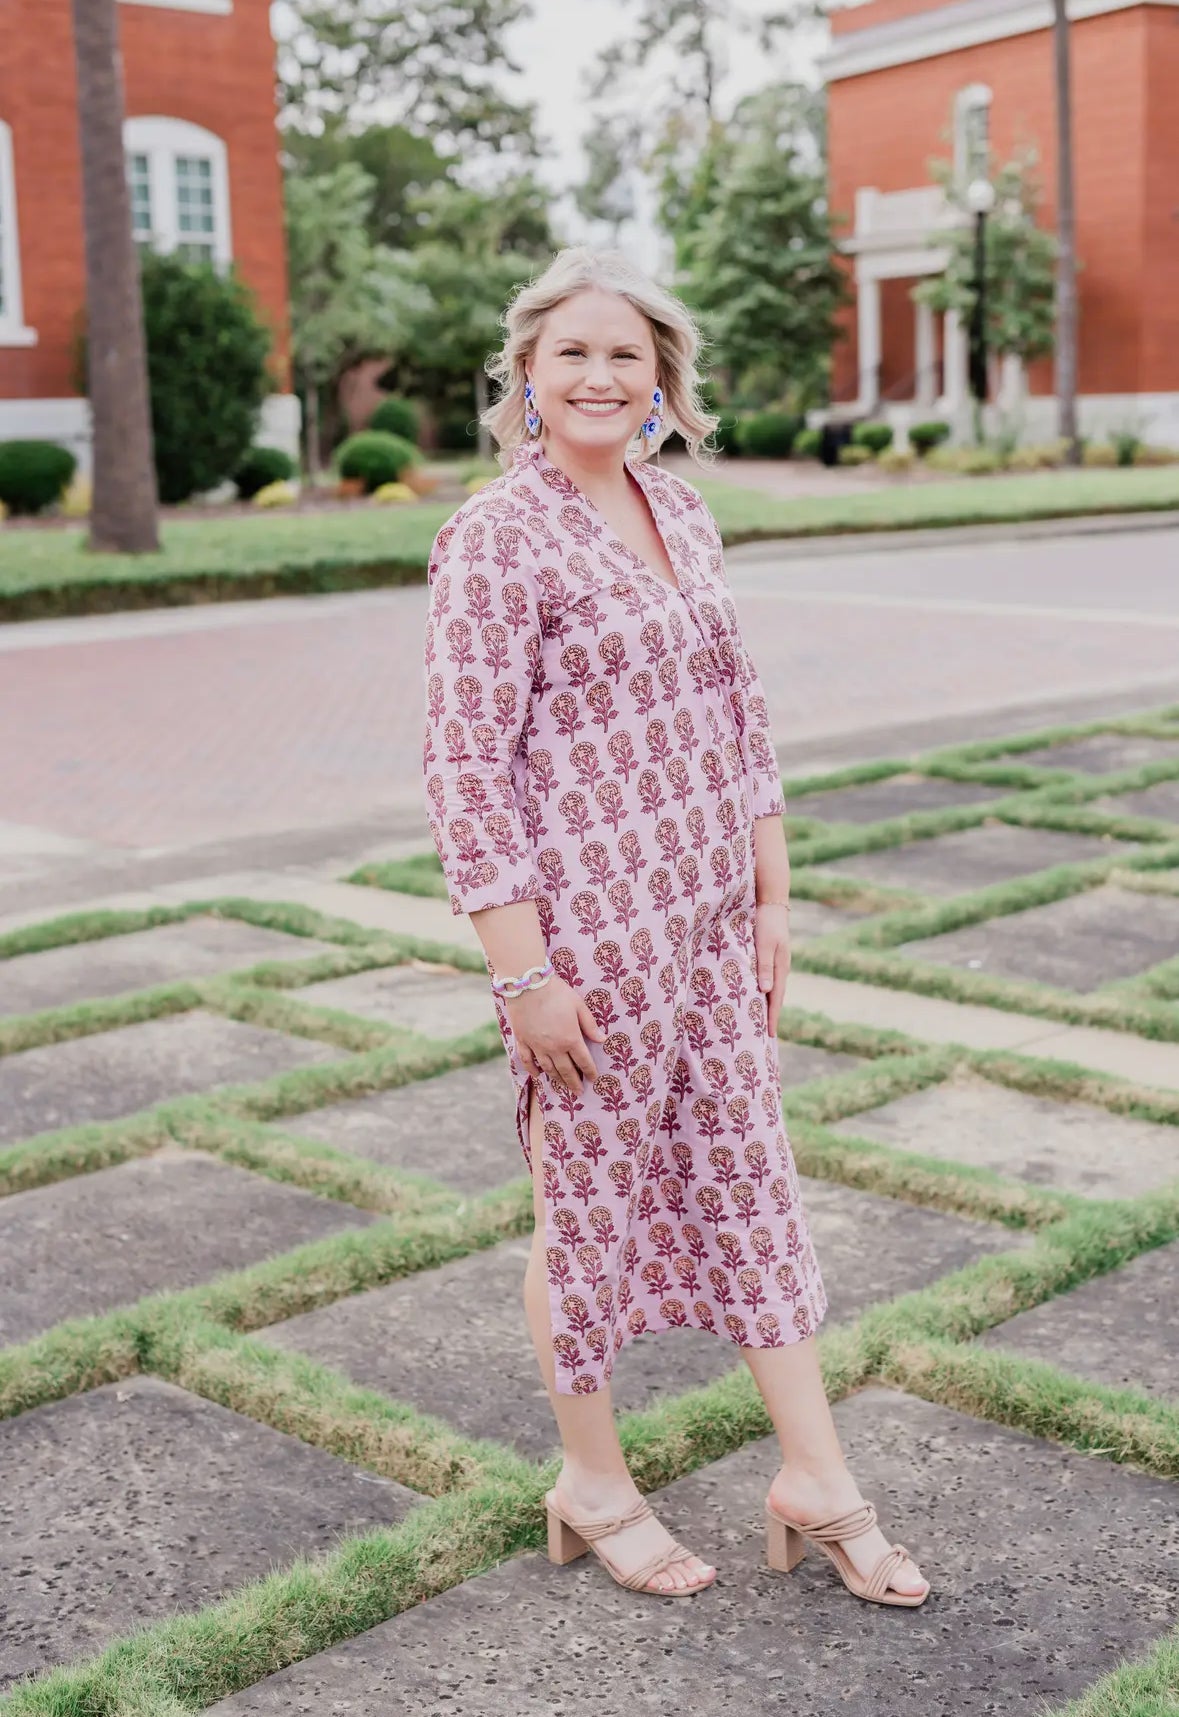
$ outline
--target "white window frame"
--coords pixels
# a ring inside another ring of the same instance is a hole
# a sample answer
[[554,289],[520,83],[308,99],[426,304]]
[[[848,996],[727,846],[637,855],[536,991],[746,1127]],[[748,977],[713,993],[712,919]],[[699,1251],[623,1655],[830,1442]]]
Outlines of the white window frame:
[[126,4],[134,4],[166,9],[221,15],[230,15],[233,10],[233,0],[122,0]]
[[28,347],[37,344],[37,332],[24,325],[18,214],[15,181],[12,130],[7,123],[0,119],[0,262],[3,278],[4,302],[0,312],[0,347]]
[[210,159],[213,197],[214,230],[210,237],[215,267],[226,269],[233,257],[229,194],[228,152],[224,141],[208,130],[188,121],[158,115],[127,118],[124,124],[124,156],[144,155],[148,162],[154,248],[168,253],[194,240],[192,235],[180,232],[176,170],[176,157],[196,156]]
[[988,152],[990,145],[990,111],[993,100],[993,93],[990,87],[976,82],[959,90],[954,101],[953,136],[954,176],[957,184],[964,188],[968,181],[987,171],[987,164],[983,163],[980,169],[970,159],[971,130],[971,116],[981,111],[987,114]]

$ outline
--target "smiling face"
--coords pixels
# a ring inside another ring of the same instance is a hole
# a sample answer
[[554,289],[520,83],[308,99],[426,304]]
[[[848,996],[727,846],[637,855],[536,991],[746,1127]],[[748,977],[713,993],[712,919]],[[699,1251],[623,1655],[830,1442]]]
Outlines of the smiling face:
[[658,377],[652,326],[644,315],[619,294],[591,287],[569,297],[549,311],[526,371],[535,388],[546,448],[596,460],[615,454],[619,459],[649,414]]

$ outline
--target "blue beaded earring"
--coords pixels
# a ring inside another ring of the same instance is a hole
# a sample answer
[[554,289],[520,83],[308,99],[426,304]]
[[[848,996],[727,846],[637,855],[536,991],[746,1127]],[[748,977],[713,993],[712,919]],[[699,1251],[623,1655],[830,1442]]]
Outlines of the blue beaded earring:
[[525,421],[527,433],[533,437],[539,436],[541,428],[541,419],[535,404],[535,390],[531,381],[526,380],[524,393],[525,399]]
[[652,411],[642,425],[641,434],[646,440],[651,440],[658,436],[662,427],[661,408],[663,404],[663,394],[660,388],[656,387],[653,394]]

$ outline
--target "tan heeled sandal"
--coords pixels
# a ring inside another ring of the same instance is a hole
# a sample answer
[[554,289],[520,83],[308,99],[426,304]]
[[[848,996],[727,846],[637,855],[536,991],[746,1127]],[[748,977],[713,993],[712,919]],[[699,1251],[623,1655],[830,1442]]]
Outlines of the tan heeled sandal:
[[877,1517],[874,1505],[866,1503],[842,1516],[808,1525],[788,1520],[777,1514],[767,1501],[767,1558],[769,1567],[774,1571],[791,1572],[805,1557],[805,1539],[810,1539],[831,1559],[848,1591],[865,1601],[907,1607],[919,1607],[930,1594],[928,1581],[924,1593],[912,1594],[889,1590],[890,1582],[909,1555],[903,1546],[895,1545],[881,1556],[867,1577],[861,1577],[841,1547],[841,1542],[865,1535],[876,1526]]
[[642,1497],[623,1515],[611,1518],[580,1521],[569,1518],[560,1508],[553,1491],[545,1495],[548,1531],[548,1557],[553,1562],[562,1566],[592,1550],[616,1583],[628,1590],[648,1593],[653,1596],[678,1598],[694,1596],[712,1584],[716,1577],[715,1571],[695,1584],[681,1589],[664,1590],[650,1583],[674,1566],[692,1559],[693,1553],[677,1543],[651,1559],[632,1574],[625,1576],[619,1572],[602,1547],[600,1541],[651,1517],[654,1512]]

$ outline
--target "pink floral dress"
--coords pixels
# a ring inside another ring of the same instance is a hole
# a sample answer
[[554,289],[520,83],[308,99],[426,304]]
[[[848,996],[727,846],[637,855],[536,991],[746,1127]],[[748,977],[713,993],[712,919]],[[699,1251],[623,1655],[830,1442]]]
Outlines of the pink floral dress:
[[[519,449],[509,470],[470,499],[439,532],[430,561],[425,778],[431,827],[456,915],[535,898],[550,957],[561,976],[579,991],[607,1036],[591,1049],[601,1075],[578,1096],[543,1078],[535,1083],[544,1121],[544,1192],[554,1354],[562,1393],[592,1393],[610,1378],[614,1355],[632,1335],[675,1326],[701,1328],[749,1348],[785,1346],[816,1331],[827,1305],[782,1118],[778,1061],[753,963],[753,820],[785,809],[763,691],[739,633],[716,524],[694,488],[650,463],[631,462],[678,579],[678,590],[645,566],[615,535],[590,500],[532,443]],[[510,1007],[497,1006],[517,1095],[517,1128],[527,1157],[530,1084],[514,1046]]]

